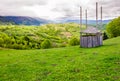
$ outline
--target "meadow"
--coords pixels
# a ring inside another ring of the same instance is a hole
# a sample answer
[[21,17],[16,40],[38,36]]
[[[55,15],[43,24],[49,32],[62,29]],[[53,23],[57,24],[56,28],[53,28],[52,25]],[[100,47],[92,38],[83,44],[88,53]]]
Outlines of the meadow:
[[111,39],[105,40],[103,46],[94,48],[81,48],[78,46],[73,46],[61,48],[43,49],[22,50],[6,49],[1,48],[0,53],[0,81],[120,81],[120,37],[116,37]]

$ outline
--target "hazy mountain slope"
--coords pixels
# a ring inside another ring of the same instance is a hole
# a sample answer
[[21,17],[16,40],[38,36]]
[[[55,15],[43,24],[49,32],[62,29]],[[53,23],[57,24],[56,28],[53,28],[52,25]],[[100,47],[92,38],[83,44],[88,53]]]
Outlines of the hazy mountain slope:
[[0,22],[3,23],[12,23],[18,25],[38,25],[48,23],[48,21],[44,19],[36,18],[29,17],[21,16],[0,16]]

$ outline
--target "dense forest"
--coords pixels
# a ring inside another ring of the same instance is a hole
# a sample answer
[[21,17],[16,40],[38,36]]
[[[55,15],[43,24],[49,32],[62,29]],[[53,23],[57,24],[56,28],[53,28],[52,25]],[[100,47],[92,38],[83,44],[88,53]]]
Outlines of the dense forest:
[[[1,25],[0,28],[0,47],[8,48],[19,49],[38,49],[42,48],[59,47],[63,47],[71,45],[78,45],[79,43],[79,33],[80,31],[79,24],[71,23],[67,23],[65,24],[49,24],[38,26],[33,26],[17,25]],[[85,28],[84,24],[83,27],[84,28]]]

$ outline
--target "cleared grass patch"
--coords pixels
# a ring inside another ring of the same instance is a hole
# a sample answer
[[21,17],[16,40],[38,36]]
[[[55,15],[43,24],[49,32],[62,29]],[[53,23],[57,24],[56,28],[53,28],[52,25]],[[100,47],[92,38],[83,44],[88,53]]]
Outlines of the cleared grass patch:
[[60,48],[49,49],[39,50],[3,50],[5,49],[0,50],[0,81],[120,81],[120,37],[116,37],[118,38],[115,38],[104,41],[104,45],[100,47],[94,48],[79,48],[79,46],[70,47]]

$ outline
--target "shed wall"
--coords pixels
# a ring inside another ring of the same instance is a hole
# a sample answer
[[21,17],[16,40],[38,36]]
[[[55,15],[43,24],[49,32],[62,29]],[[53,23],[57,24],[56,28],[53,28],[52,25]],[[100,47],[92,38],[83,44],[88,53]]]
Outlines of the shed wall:
[[103,43],[102,39],[103,41],[102,36],[103,35],[98,35],[94,36],[81,36],[80,39],[80,46],[83,47],[88,48],[100,46],[103,44],[102,41]]

